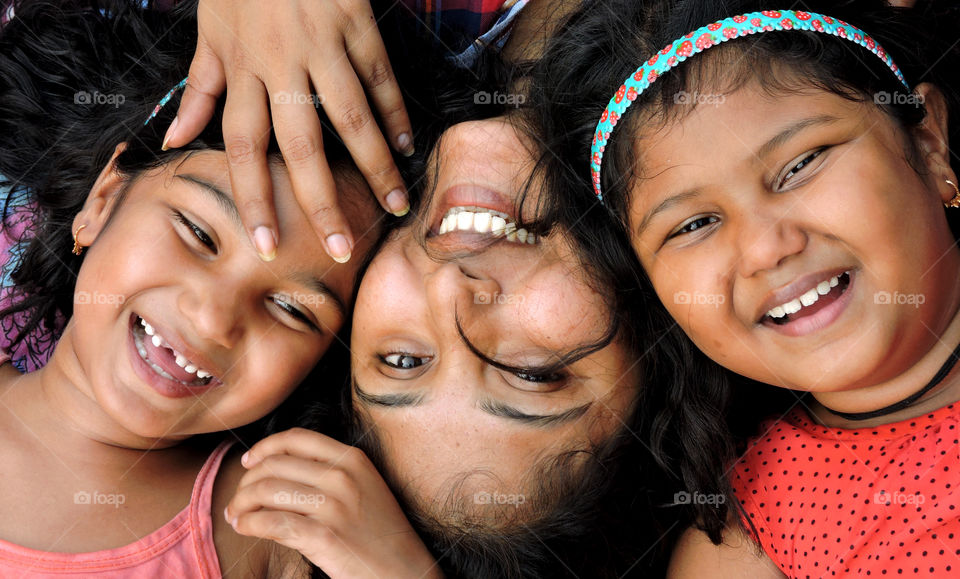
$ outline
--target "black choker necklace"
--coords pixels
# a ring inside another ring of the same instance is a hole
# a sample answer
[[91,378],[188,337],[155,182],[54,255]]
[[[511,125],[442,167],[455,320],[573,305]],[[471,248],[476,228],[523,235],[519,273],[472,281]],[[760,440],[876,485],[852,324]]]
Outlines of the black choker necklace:
[[822,407],[829,412],[844,419],[856,421],[866,420],[894,413],[910,406],[925,394],[940,383],[949,373],[953,368],[960,357],[960,345],[959,343],[949,357],[929,383],[920,390],[905,399],[891,405],[873,411],[858,413],[848,413],[836,411],[824,406]]

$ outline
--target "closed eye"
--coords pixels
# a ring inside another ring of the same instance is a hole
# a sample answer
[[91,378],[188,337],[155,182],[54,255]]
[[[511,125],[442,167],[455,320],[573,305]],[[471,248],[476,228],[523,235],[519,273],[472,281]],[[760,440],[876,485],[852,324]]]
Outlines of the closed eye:
[[188,229],[195,238],[202,244],[216,254],[218,251],[216,244],[210,236],[200,227],[194,223],[178,211],[174,211],[174,215],[175,219]]
[[313,331],[322,333],[320,327],[315,323],[311,317],[306,314],[299,308],[291,304],[288,297],[275,296],[270,298],[271,302],[275,304],[283,312],[298,322],[307,325]]

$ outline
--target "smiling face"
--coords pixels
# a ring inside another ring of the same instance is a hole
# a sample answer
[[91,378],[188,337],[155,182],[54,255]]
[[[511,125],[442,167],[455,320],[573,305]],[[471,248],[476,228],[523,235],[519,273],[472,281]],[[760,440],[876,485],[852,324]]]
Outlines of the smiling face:
[[[130,184],[121,203],[115,203],[125,182],[108,166],[73,226],[88,225],[78,234],[81,243],[89,246],[76,284],[74,313],[60,344],[72,348],[84,378],[77,380],[81,396],[96,403],[110,420],[140,437],[166,439],[242,426],[264,416],[289,394],[323,354],[344,322],[356,272],[356,263],[336,264],[325,254],[294,198],[285,169],[275,164],[272,173],[283,247],[274,262],[262,263],[242,228],[230,192],[225,153],[205,150],[141,175]],[[375,213],[364,189],[341,179],[341,192],[355,209],[354,228],[367,231]]]
[[702,104],[654,133],[642,135],[635,148],[642,175],[631,192],[630,223],[633,245],[665,306],[701,349],[719,363],[743,375],[778,386],[823,393],[875,385],[901,375],[938,344],[957,313],[960,258],[941,205],[954,191],[943,179],[957,181],[946,158],[940,107],[928,107],[929,116],[915,134],[917,151],[897,123],[871,103],[853,102],[822,90],[772,96],[751,83],[728,95],[717,105]]
[[[612,323],[604,299],[590,288],[569,243],[558,233],[522,241],[514,235],[517,198],[531,172],[531,154],[510,124],[499,119],[458,124],[443,134],[436,157],[441,159],[433,189],[437,192],[419,222],[397,232],[376,256],[362,280],[353,322],[352,361],[355,383],[354,402],[367,427],[376,430],[390,475],[407,497],[424,506],[445,501],[456,483],[470,510],[490,504],[516,510],[516,497],[526,492],[534,463],[565,450],[586,448],[607,438],[620,424],[636,394],[636,372],[626,348],[615,341],[575,360],[569,353],[604,340]],[[476,160],[477,143],[483,143],[484,161]]]

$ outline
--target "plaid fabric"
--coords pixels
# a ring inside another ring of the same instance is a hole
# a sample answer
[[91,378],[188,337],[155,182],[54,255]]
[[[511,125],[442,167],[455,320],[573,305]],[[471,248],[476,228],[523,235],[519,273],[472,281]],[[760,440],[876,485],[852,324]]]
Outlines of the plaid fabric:
[[431,34],[436,38],[439,45],[452,53],[459,53],[468,47],[474,40],[487,32],[497,21],[505,8],[505,4],[511,5],[515,2],[502,0],[402,0],[402,2],[417,20],[418,33]]

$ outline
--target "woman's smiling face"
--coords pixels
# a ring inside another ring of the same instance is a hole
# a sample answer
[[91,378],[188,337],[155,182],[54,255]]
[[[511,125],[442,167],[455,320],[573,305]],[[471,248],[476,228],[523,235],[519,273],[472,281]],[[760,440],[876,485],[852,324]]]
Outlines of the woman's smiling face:
[[[390,476],[406,494],[421,503],[447,496],[452,486],[463,482],[462,495],[480,497],[520,495],[532,481],[528,480],[536,460],[602,441],[620,426],[635,397],[637,375],[627,349],[615,340],[603,345],[613,322],[603,297],[591,288],[571,245],[557,232],[541,238],[514,234],[518,199],[532,170],[532,155],[510,123],[497,119],[457,124],[445,133],[438,147],[433,199],[426,205],[423,220],[395,233],[376,256],[361,282],[353,324],[352,349],[355,407],[379,440]],[[600,347],[583,357],[570,357],[578,348],[595,344]],[[524,205],[531,208],[536,200],[528,198]],[[475,154],[482,147],[483,161]]]
[[953,193],[945,178],[956,180],[940,149],[947,146],[928,129],[946,120],[928,117],[914,153],[903,128],[872,103],[856,102],[816,89],[773,97],[752,83],[726,95],[716,106],[701,104],[653,134],[643,135],[635,146],[642,173],[631,193],[630,224],[633,244],[660,297],[672,315],[703,351],[721,364],[741,374],[774,385],[817,392],[829,392],[876,384],[900,375],[935,343],[957,311],[958,254],[940,204]]

